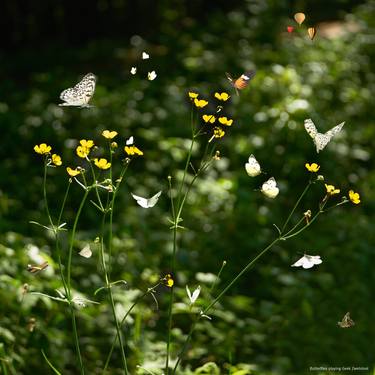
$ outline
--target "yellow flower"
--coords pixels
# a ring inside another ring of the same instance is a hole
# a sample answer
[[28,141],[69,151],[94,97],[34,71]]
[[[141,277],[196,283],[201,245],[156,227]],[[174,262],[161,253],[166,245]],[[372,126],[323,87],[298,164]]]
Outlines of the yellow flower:
[[76,151],[77,155],[82,158],[86,158],[89,154],[90,152],[90,148],[88,147],[83,146],[79,145],[81,146],[77,146]]
[[316,163],[312,163],[311,165],[308,163],[305,164],[306,169],[310,172],[318,172],[320,168],[320,166]]
[[57,166],[61,166],[62,164],[62,160],[60,156],[56,154],[52,154],[52,163],[56,165]]
[[223,116],[224,117],[219,117],[218,120],[221,124],[228,126],[231,126],[233,122],[233,119],[228,119],[227,117]]
[[77,169],[79,168],[73,169],[69,167],[66,168],[68,174],[72,177],[74,177],[78,175],[79,173],[80,175],[80,170]]
[[115,131],[104,130],[101,135],[107,139],[112,139],[117,136],[118,133]]
[[194,92],[189,92],[188,94],[191,99],[196,99],[197,98],[199,94]]
[[340,189],[336,189],[334,185],[329,185],[325,184],[326,190],[329,196],[330,195],[334,195],[340,193]]
[[134,145],[130,145],[132,146],[125,146],[124,151],[125,149],[125,152],[129,155],[138,155],[142,156],[143,154],[143,152]]
[[214,132],[212,136],[209,141],[210,142],[215,138],[221,138],[225,135],[225,131],[220,128],[216,126],[214,129]]
[[206,123],[211,122],[209,123],[214,123],[216,119],[214,115],[208,115],[206,114],[202,116],[203,119]]
[[171,288],[172,286],[173,288],[174,282],[174,281],[171,275],[169,274],[165,275],[165,276],[163,280],[165,281],[166,285],[167,286]]
[[95,158],[94,161],[95,165],[99,168],[105,170],[109,168],[110,168],[111,164],[104,158],[99,158],[101,159]]
[[221,94],[217,92],[213,95],[219,100],[226,101],[231,97],[226,92],[222,92]]
[[352,190],[350,190],[349,193],[349,198],[351,202],[355,204],[359,204],[361,201],[360,202],[360,197],[359,193],[356,193]]
[[201,108],[205,107],[208,103],[208,101],[201,99],[203,100],[200,100],[196,98],[195,97],[194,102],[195,106],[199,108]]
[[52,149],[51,146],[50,146],[45,143],[41,143],[40,145],[35,145],[34,147],[34,151],[39,154],[48,154],[51,150]]
[[92,140],[87,140],[84,139],[80,140],[80,142],[81,146],[85,147],[89,149],[91,149],[94,145],[94,141]]

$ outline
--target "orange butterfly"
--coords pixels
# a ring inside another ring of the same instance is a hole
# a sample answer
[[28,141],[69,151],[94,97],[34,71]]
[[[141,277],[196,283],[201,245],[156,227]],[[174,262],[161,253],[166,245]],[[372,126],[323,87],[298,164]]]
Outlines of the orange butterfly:
[[225,74],[232,85],[236,90],[236,91],[238,95],[238,90],[242,90],[242,89],[246,88],[250,80],[255,76],[256,72],[255,70],[251,70],[251,71],[246,72],[236,79],[233,79],[231,75],[228,73]]

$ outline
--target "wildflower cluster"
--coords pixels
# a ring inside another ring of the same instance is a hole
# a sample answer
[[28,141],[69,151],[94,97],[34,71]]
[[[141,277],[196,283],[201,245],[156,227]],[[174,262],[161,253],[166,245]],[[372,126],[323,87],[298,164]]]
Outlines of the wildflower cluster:
[[56,154],[55,153],[51,155],[51,153],[52,147],[46,144],[46,143],[42,143],[34,146],[34,151],[39,154],[42,155],[50,156],[47,161],[47,165],[50,165],[51,163],[55,166],[61,166],[62,164],[62,159],[60,155]]
[[[233,119],[231,119],[226,116],[217,116],[223,109],[223,105],[216,105],[216,114],[204,114],[201,116],[205,124],[216,124],[209,130],[213,133],[209,141],[210,142],[216,138],[220,138],[224,137],[225,133],[225,127],[230,127],[233,123]],[[210,103],[204,99],[199,99],[199,94],[195,92],[189,92],[188,94],[190,99],[191,99],[196,107],[200,109],[205,107]],[[230,97],[229,93],[223,92],[215,92],[214,98],[222,102],[226,102]]]

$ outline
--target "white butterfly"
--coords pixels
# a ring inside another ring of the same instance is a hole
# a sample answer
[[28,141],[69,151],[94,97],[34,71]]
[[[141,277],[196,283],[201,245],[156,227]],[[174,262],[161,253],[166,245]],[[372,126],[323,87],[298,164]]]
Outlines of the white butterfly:
[[247,173],[249,176],[254,177],[260,174],[261,173],[261,169],[260,165],[253,154],[252,153],[248,159],[248,163],[245,164],[245,168]]
[[305,255],[293,264],[292,263],[292,267],[298,267],[302,266],[304,269],[308,269],[314,267],[312,266],[320,264],[322,263],[322,261],[319,255],[315,256],[305,254]]
[[153,72],[148,72],[148,80],[152,81],[153,80],[157,77],[157,75],[155,71],[151,71]]
[[277,186],[277,185],[276,181],[274,177],[272,177],[265,182],[264,182],[262,186],[261,191],[264,195],[270,198],[275,198],[279,193],[279,189]]
[[137,70],[137,68],[136,67],[132,67],[130,71],[131,74],[134,75],[136,74]]
[[92,73],[87,73],[80,82],[73,87],[65,90],[60,94],[60,99],[65,102],[58,105],[60,106],[70,106],[91,107],[87,104],[94,94],[96,82],[96,76]]
[[319,133],[311,119],[306,119],[304,122],[304,126],[307,132],[311,137],[316,147],[317,153],[325,148],[325,147],[336,134],[341,131],[342,127],[344,126],[345,122],[343,122],[336,126],[331,129],[325,133]]
[[92,252],[89,244],[87,244],[87,246],[86,244],[78,254],[85,258],[90,258],[92,256]]
[[134,143],[134,137],[132,136],[130,137],[126,140],[126,144],[127,146],[135,144]]
[[199,286],[195,289],[193,293],[191,295],[191,292],[187,284],[186,287],[186,291],[191,304],[191,305],[195,303],[200,293],[201,289],[201,287]]
[[150,198],[144,198],[131,193],[132,196],[141,207],[146,208],[151,208],[155,206],[162,192],[163,191],[159,191],[159,192]]
[[143,60],[151,58],[150,57],[150,55],[145,52],[142,53],[142,58]]
[[341,322],[336,323],[342,328],[349,328],[355,325],[355,322],[350,318],[350,314],[348,311],[344,316]]

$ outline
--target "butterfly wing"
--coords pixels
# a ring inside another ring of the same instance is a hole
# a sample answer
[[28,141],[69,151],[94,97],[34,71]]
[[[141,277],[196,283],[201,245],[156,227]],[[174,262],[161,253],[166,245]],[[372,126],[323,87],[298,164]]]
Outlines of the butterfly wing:
[[90,258],[92,256],[92,252],[89,244],[87,244],[78,254],[85,258]]
[[136,200],[137,204],[144,208],[148,208],[148,199],[138,196],[132,193],[131,192],[132,197]]
[[304,121],[304,125],[305,129],[310,136],[311,138],[315,139],[315,138],[318,133],[318,132],[315,125],[314,124],[311,119],[305,119]]
[[337,125],[325,133],[326,136],[330,139],[334,136],[339,132],[340,132],[345,123],[346,122],[343,122],[338,125]]
[[343,321],[338,322],[338,325],[342,328],[349,328],[355,325],[355,322],[350,318],[350,314],[348,311],[344,316],[342,320]]
[[84,76],[82,80],[72,88],[69,88],[63,91],[60,95],[60,99],[66,102],[60,105],[64,106],[86,106],[93,95],[95,90],[96,81],[96,77],[93,73],[89,73]]
[[158,201],[159,198],[162,192],[163,191],[159,191],[159,192],[147,200],[147,207],[150,208],[154,207]]
[[233,80],[232,76],[228,73],[227,72],[225,73],[227,78],[232,85],[233,85]]
[[235,88],[241,90],[247,87],[247,86],[250,81],[255,75],[256,74],[255,70],[251,70],[253,71],[246,72],[243,74],[237,79],[232,83]]
[[260,174],[261,172],[261,167],[259,163],[253,154],[251,154],[248,160],[248,163],[245,164],[245,168],[248,175],[252,177],[254,177]]
[[295,262],[295,263],[290,266],[294,267],[298,267],[303,266],[304,262],[304,257],[301,258]]

